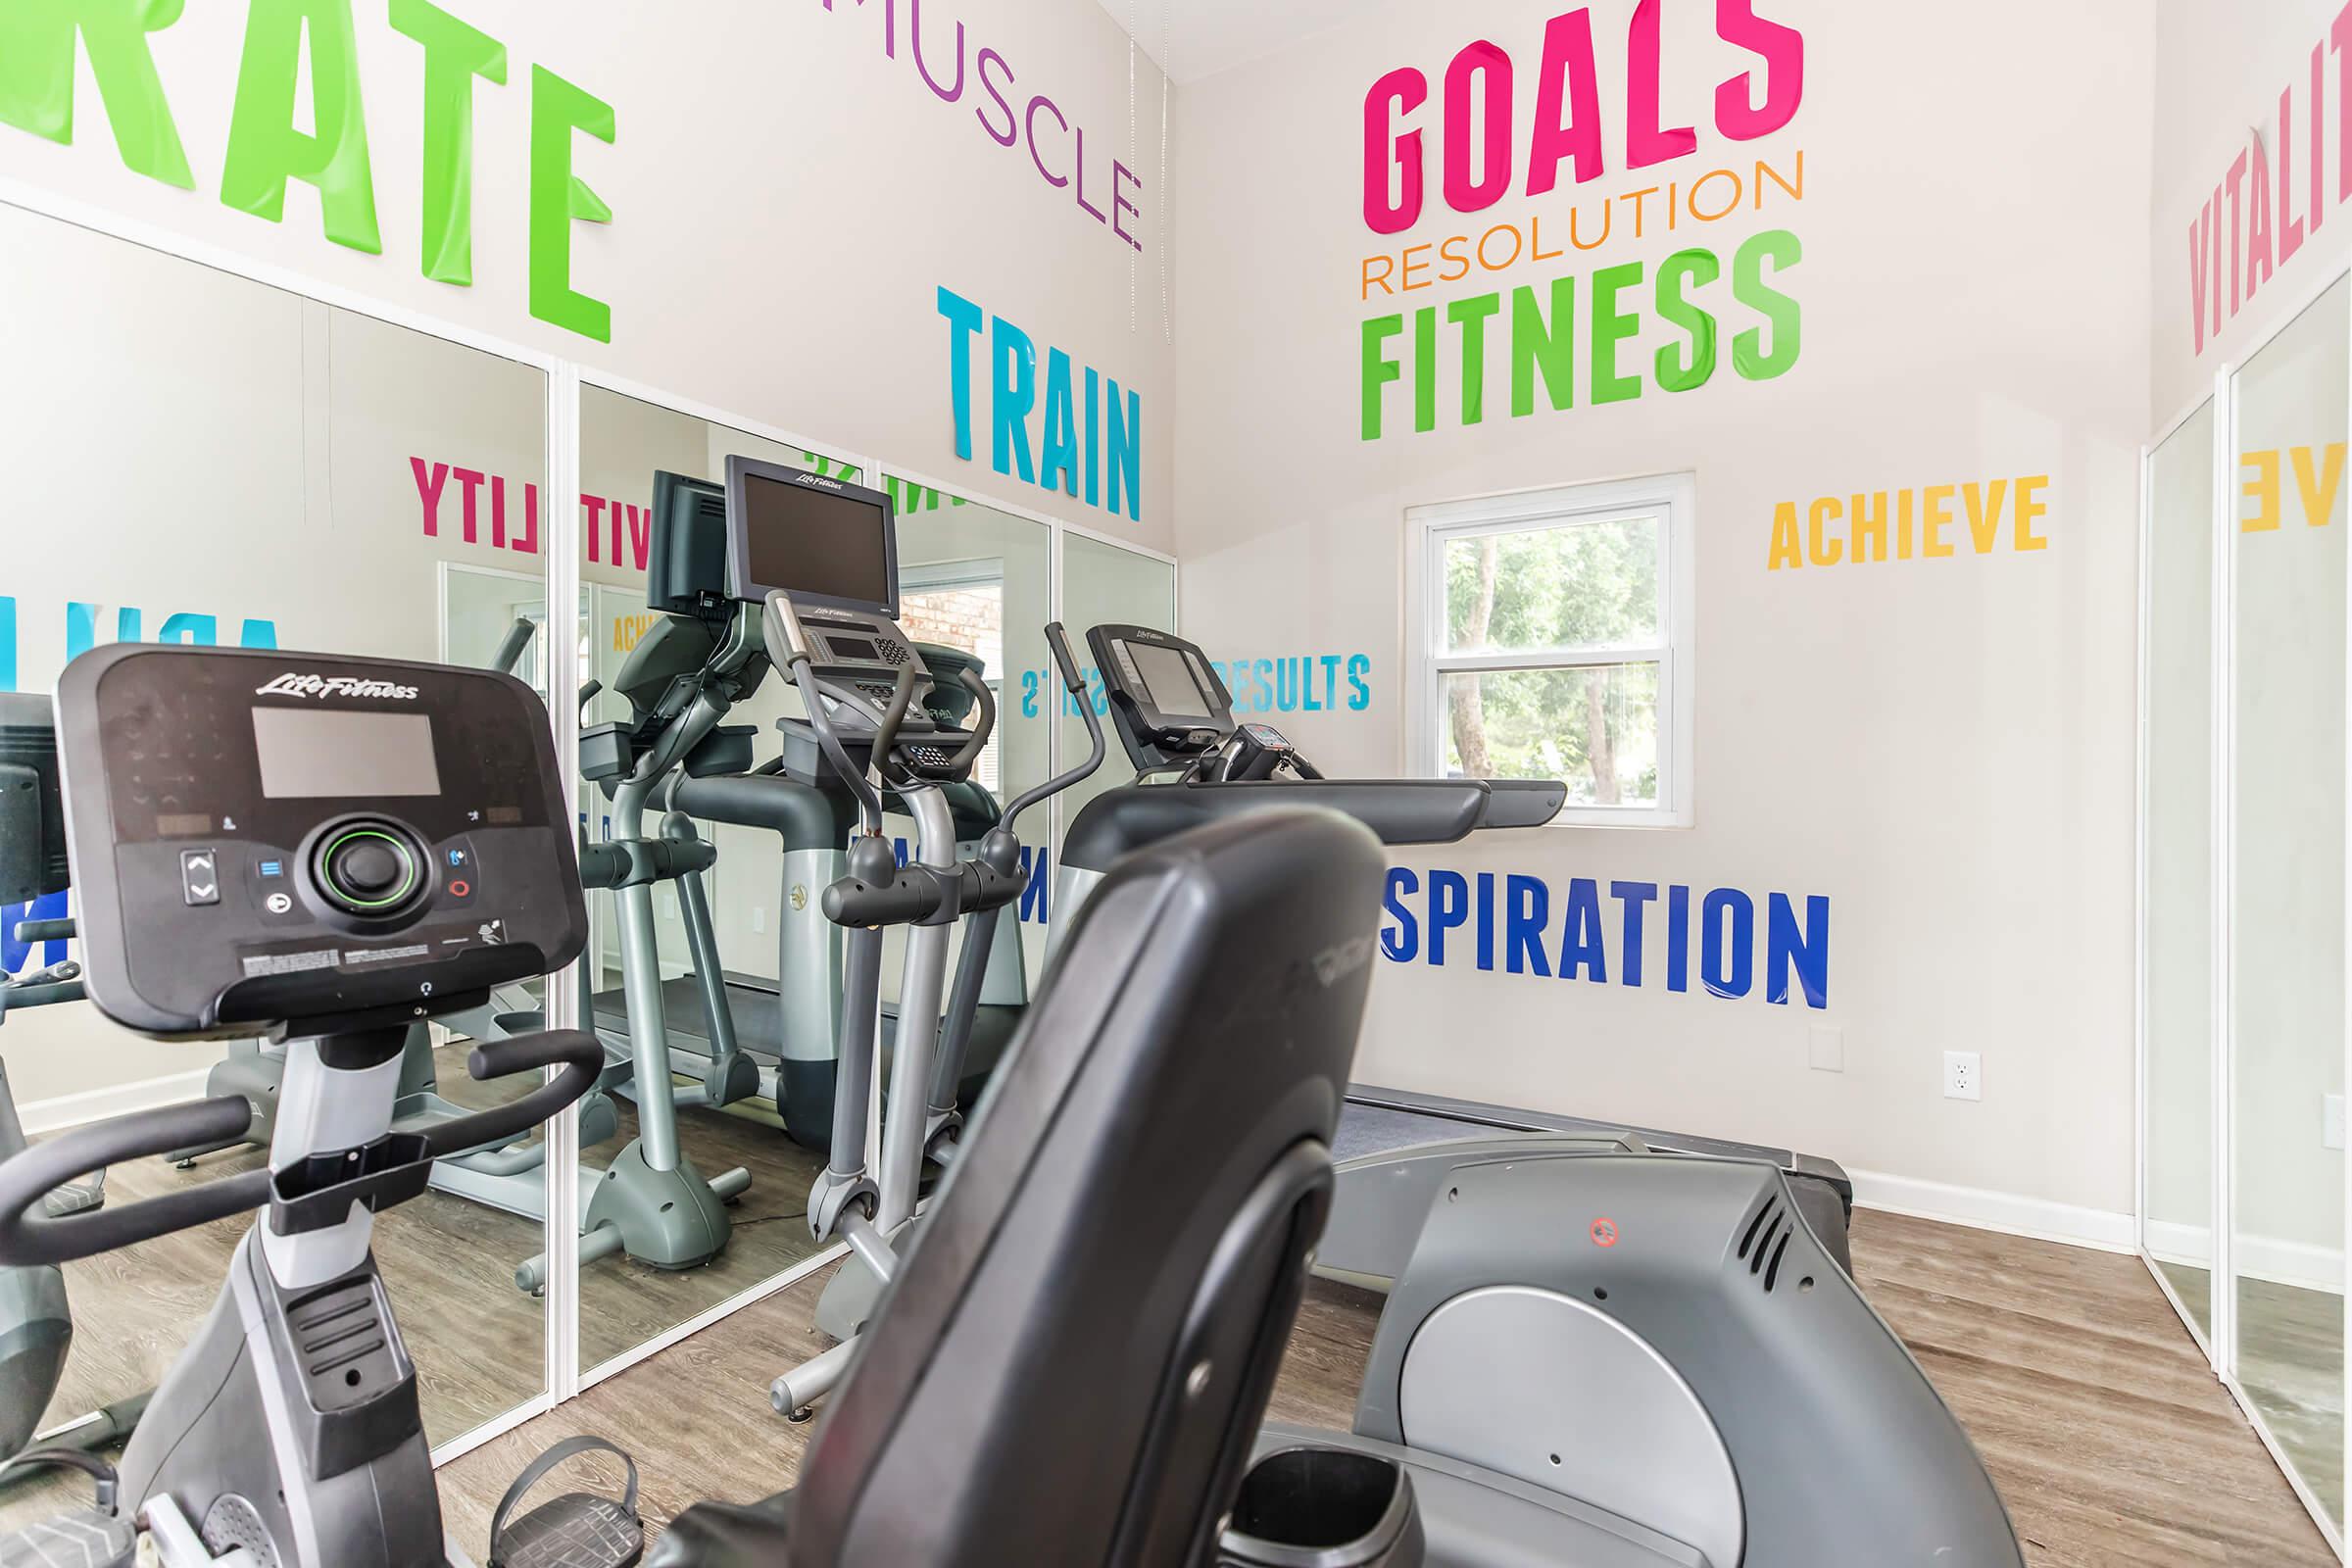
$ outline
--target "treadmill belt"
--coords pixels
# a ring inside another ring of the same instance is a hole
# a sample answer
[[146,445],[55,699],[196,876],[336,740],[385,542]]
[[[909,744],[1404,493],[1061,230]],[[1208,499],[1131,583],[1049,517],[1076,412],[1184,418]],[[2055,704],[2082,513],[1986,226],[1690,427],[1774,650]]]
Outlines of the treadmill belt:
[[[781,1056],[781,1003],[772,983],[738,984],[731,975],[724,992],[740,1050],[770,1060]],[[702,991],[694,975],[685,975],[663,981],[662,992],[664,1018],[669,1041],[684,1050],[708,1054],[708,1035]],[[625,1035],[629,1026],[624,992],[617,988],[596,994],[593,1000],[595,1022],[601,1028]]]
[[1455,1118],[1442,1117],[1350,1101],[1345,1104],[1332,1149],[1335,1160],[1344,1160],[1420,1144],[1457,1139],[1491,1131]]

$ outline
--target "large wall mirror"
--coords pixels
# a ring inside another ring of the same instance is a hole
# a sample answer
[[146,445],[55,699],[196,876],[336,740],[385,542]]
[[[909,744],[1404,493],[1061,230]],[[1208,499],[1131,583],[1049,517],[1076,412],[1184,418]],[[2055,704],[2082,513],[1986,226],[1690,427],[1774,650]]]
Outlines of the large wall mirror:
[[2347,906],[2346,462],[2352,348],[2352,281],[2341,278],[2282,322],[2147,452],[2142,558],[2140,969],[2142,1250],[2186,1322],[2332,1541],[2342,1541],[2345,1514]]
[[2231,874],[2228,881],[2233,1174],[2230,1239],[2237,1377],[2304,1485],[2340,1528],[2344,1499],[2344,1183],[2346,717],[2345,502],[2339,476],[2345,453],[2351,283],[2340,281],[2243,365],[2234,377],[2235,444],[2242,472],[2232,564]]
[[2146,1043],[2145,1205],[2148,1249],[2159,1272],[2202,1340],[2212,1341],[2215,1031],[2213,580],[2215,409],[2209,399],[2159,444],[2147,462],[2148,518],[2143,570],[2145,625],[2142,1013]]
[[[810,1184],[823,1165],[829,1079],[838,1007],[822,982],[788,985],[780,975],[823,972],[839,942],[815,903],[841,839],[795,816],[790,830],[699,815],[664,798],[636,808],[636,833],[707,845],[709,865],[645,889],[644,936],[633,936],[622,891],[592,892],[593,943],[584,1004],[620,1071],[611,1098],[583,1120],[579,1362],[592,1375],[803,1263],[817,1250],[804,1217]],[[580,400],[581,576],[577,667],[569,674],[585,730],[641,724],[676,675],[694,673],[713,647],[692,617],[648,606],[658,473],[723,484],[727,457],[738,454],[861,481],[858,465],[598,386],[584,385]],[[778,718],[801,710],[783,675],[770,670],[743,691],[724,720],[745,756],[706,764],[748,769],[779,760]],[[629,807],[612,776],[582,778],[582,810],[591,843],[630,836]]]
[[[98,644],[131,641],[327,650],[422,661],[487,662],[506,650],[526,676],[543,679],[549,664],[544,568],[548,378],[540,368],[281,291],[3,204],[0,211],[0,455],[15,484],[12,566],[0,593],[0,688],[48,693],[71,657]],[[423,1425],[435,1446],[448,1446],[546,1393],[545,1303],[514,1286],[516,1263],[544,1250],[545,1150],[535,1138],[495,1153],[497,1182],[437,1168],[431,1192],[379,1217],[374,1246],[420,1368]],[[245,1094],[267,1118],[281,1075],[281,1050],[257,1043],[160,1044],[114,1027],[86,1001],[7,1012],[0,1045],[15,1107],[31,1137],[106,1113],[220,1093]],[[210,1308],[246,1221],[242,1216],[67,1266],[73,1345],[37,1424],[45,1428],[151,1388]],[[462,1034],[418,1028],[405,1064],[410,1109],[485,1103],[488,1093],[468,1079]],[[174,1162],[142,1160],[107,1172],[109,1201],[127,1201],[262,1165],[265,1149],[246,1141]],[[0,909],[0,963],[13,975],[74,956],[74,944],[16,941],[18,919],[65,909]],[[51,1511],[61,1480],[0,1495],[0,1526]],[[232,850],[239,830],[224,820],[215,830]]]
[[[1088,665],[1088,701],[1105,729],[1108,757],[1096,776],[1068,792],[1060,803],[1060,821],[1067,824],[1086,804],[1104,791],[1130,782],[1133,770],[1110,723],[1100,672],[1095,670],[1083,637],[1090,627],[1109,622],[1178,629],[1176,568],[1167,559],[1077,534],[1065,534],[1063,544],[1062,612],[1082,662]],[[1083,756],[1088,743],[1085,720],[1067,696],[1054,694],[1061,714],[1061,755],[1073,759]]]

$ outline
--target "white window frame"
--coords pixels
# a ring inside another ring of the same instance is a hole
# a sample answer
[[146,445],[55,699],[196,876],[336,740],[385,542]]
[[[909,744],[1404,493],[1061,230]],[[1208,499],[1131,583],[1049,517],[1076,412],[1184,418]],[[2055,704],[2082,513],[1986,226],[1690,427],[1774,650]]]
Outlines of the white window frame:
[[[948,592],[991,587],[998,592],[1001,612],[1007,568],[1003,558],[977,558],[968,560],[937,562],[902,567],[899,582],[900,594]],[[1000,667],[983,676],[1002,722],[1004,710],[1004,672]],[[990,787],[1001,795],[1002,771],[1001,735],[992,735],[989,747],[998,751],[998,784]],[[1009,629],[1000,625],[1000,636]]]
[[[1448,673],[1608,666],[1654,662],[1659,667],[1659,794],[1656,806],[1567,806],[1551,825],[1578,827],[1690,827],[1694,821],[1694,474],[1683,473],[1544,488],[1415,507],[1405,513],[1407,697],[1404,772],[1411,777],[1443,777],[1444,680]],[[1445,550],[1458,539],[1624,520],[1636,516],[1663,517],[1658,533],[1661,626],[1656,642],[1477,654],[1447,653],[1442,645],[1446,627]]]

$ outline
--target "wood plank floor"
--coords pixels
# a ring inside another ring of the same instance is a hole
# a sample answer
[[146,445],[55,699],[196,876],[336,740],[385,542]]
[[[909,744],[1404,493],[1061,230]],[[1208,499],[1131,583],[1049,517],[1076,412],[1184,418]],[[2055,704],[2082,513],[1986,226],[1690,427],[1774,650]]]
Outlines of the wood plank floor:
[[[1856,1272],[1881,1312],[1904,1338],[1980,1446],[2010,1508],[2034,1568],[2229,1564],[2321,1568],[2335,1560],[2136,1259],[1866,1212],[1855,1222]],[[747,1500],[790,1484],[810,1430],[782,1423],[765,1404],[772,1374],[828,1344],[809,1324],[821,1280],[810,1280],[767,1299],[443,1470],[448,1522],[460,1541],[478,1547],[507,1479],[545,1446],[579,1431],[615,1435],[637,1450],[649,1518],[659,1522],[702,1495]],[[1279,1419],[1344,1426],[1368,1348],[1380,1298],[1318,1282],[1298,1325],[1271,1413]]]
[[[2344,1361],[2344,1298],[2338,1294],[2253,1279],[2239,1280],[2236,1300],[2240,1382],[2277,1440],[2323,1504],[2341,1516],[2344,1508],[2345,1403]],[[2209,1333],[2211,1271],[2176,1263],[2162,1264],[2177,1294],[2197,1315],[2200,1328]]]
[[[1866,1212],[1856,1222],[1856,1271],[1878,1308],[1904,1337],[1984,1453],[2036,1568],[2226,1564],[2319,1568],[2334,1560],[2137,1260]],[[574,1431],[610,1434],[634,1450],[644,1471],[647,1514],[657,1524],[705,1495],[746,1500],[790,1484],[810,1430],[782,1423],[765,1402],[771,1377],[828,1344],[810,1323],[821,1276],[774,1296],[445,1468],[441,1483],[451,1530],[478,1556],[498,1495],[529,1456]],[[422,1376],[427,1421],[438,1440],[469,1428],[539,1388],[540,1311],[509,1280],[514,1261],[540,1245],[531,1223],[431,1194],[380,1222],[378,1251]],[[687,1143],[707,1171],[741,1162],[755,1171],[729,1257],[711,1270],[665,1276],[612,1259],[588,1271],[582,1332],[598,1357],[717,1301],[807,1253],[799,1214],[811,1160],[767,1126],[692,1112]],[[242,1224],[224,1223],[74,1267],[75,1351],[53,1414],[67,1414],[152,1382],[208,1308]],[[1319,1283],[1297,1329],[1272,1412],[1281,1419],[1344,1426],[1377,1315],[1378,1297]],[[62,1481],[18,1489],[0,1500],[0,1529],[45,1514],[80,1490]],[[118,1201],[195,1179],[152,1162],[112,1175]],[[198,1176],[254,1161],[251,1152],[218,1157]]]
[[[433,1443],[445,1443],[514,1407],[544,1389],[544,1304],[514,1288],[514,1269],[545,1246],[538,1222],[434,1192],[378,1217],[373,1245],[418,1372],[425,1428]],[[731,1210],[735,1230],[727,1252],[706,1268],[667,1274],[616,1255],[584,1269],[580,1315],[583,1364],[593,1367],[789,1268],[814,1250],[802,1216],[819,1157],[794,1145],[772,1126],[722,1113],[693,1109],[680,1114],[681,1145],[706,1178],[737,1164],[752,1171],[753,1184]],[[42,1424],[52,1425],[153,1386],[209,1312],[248,1220],[238,1217],[68,1266],[66,1276],[76,1328],[65,1377]],[[108,1177],[109,1203],[122,1203],[258,1166],[262,1152],[246,1149],[208,1157],[189,1173],[153,1160],[114,1167]],[[0,1530],[44,1516],[87,1491],[62,1477],[0,1494]],[[436,1053],[441,1093],[459,1102],[480,1106],[501,1096],[467,1079],[463,1046]],[[616,1136],[584,1152],[590,1163],[617,1151],[635,1132],[634,1108],[623,1100]]]

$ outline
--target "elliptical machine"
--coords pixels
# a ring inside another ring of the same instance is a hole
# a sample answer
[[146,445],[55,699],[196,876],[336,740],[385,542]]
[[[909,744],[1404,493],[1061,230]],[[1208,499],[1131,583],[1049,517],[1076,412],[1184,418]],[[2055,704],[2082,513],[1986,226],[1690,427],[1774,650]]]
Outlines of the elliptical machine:
[[[847,1368],[860,1335],[917,1229],[915,1208],[926,1162],[953,1168],[966,1128],[956,1098],[1001,912],[1021,897],[1017,818],[1027,809],[1091,775],[1105,755],[1102,730],[1092,724],[1089,758],[1015,798],[981,842],[976,858],[962,859],[932,769],[968,769],[995,721],[986,687],[969,679],[981,718],[973,736],[945,766],[922,760],[940,737],[903,727],[917,679],[903,669],[878,719],[855,697],[856,669],[842,670],[830,632],[811,633],[782,591],[767,599],[765,632],[807,696],[808,727],[860,798],[864,830],[851,851],[849,874],[826,889],[820,902],[827,918],[845,928],[843,1083],[868,1091],[878,1054],[874,1038],[884,928],[908,927],[878,1179],[867,1172],[863,1094],[840,1100],[833,1156],[812,1189],[808,1215],[817,1242],[847,1241],[852,1251],[820,1296],[814,1321],[841,1343],[780,1375],[770,1387],[771,1404],[790,1420],[805,1422]],[[921,826],[914,857],[898,867],[882,834],[883,793],[867,775],[868,767],[906,805]],[[1083,694],[1083,682],[1059,622],[1045,632],[1068,690]],[[940,983],[950,926],[959,919],[965,930],[955,981],[943,1006]]]
[[[468,1070],[480,1080],[564,1070],[514,1102],[414,1133],[393,1128],[410,1025],[482,1003],[494,986],[554,973],[585,946],[586,916],[544,710],[528,688],[504,675],[428,665],[253,650],[120,645],[87,653],[64,672],[57,707],[90,999],[117,1024],[168,1040],[252,1035],[287,1042],[269,1166],[155,1198],[59,1218],[45,1211],[49,1194],[86,1171],[245,1132],[252,1107],[236,1095],[125,1115],[69,1131],[0,1163],[0,1266],[48,1267],[259,1208],[266,1211],[237,1247],[217,1305],[158,1390],[118,1471],[76,1450],[36,1450],[17,1462],[74,1465],[98,1477],[96,1506],[0,1540],[0,1560],[128,1566],[144,1547],[163,1568],[459,1568],[471,1560],[445,1542],[412,1365],[369,1248],[374,1214],[424,1192],[437,1157],[514,1139],[588,1094],[604,1068],[603,1047],[575,1031],[499,1040],[474,1051]],[[515,1521],[500,1559],[507,1568],[624,1568],[643,1552],[631,1506],[572,1495]],[[288,904],[272,903],[259,872],[265,858],[293,866]],[[443,851],[459,842],[475,853],[473,877],[451,878]]]

